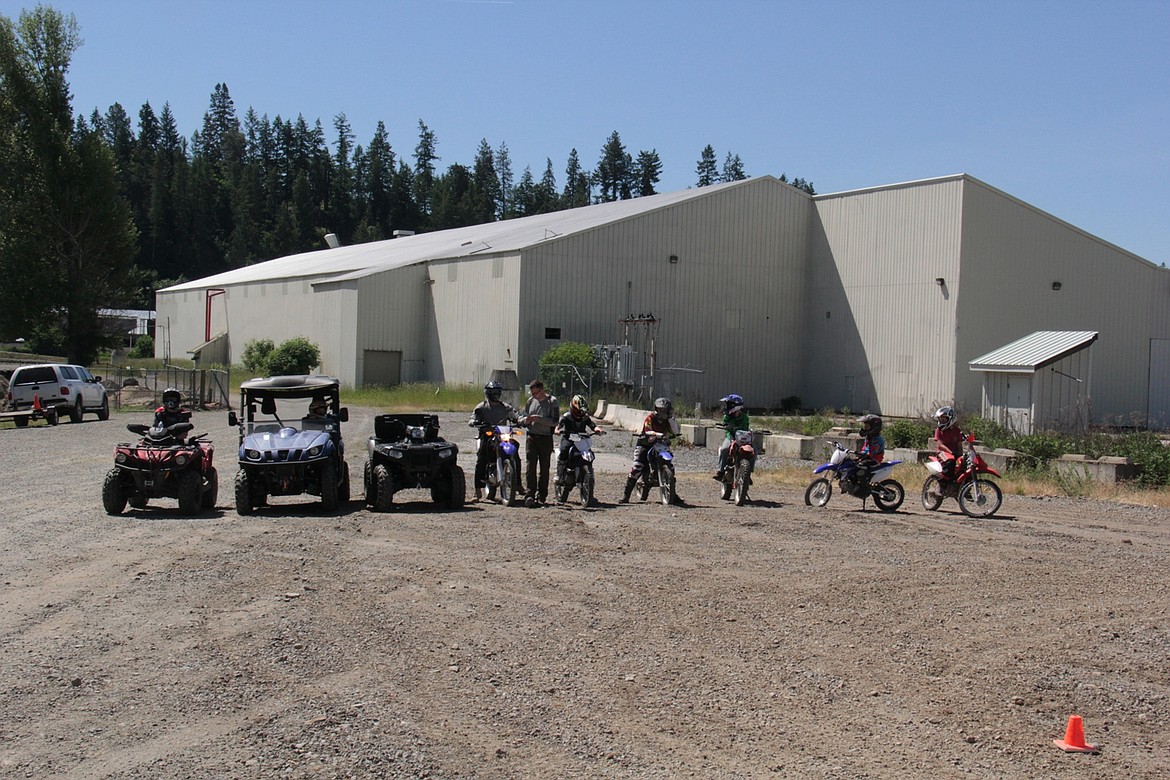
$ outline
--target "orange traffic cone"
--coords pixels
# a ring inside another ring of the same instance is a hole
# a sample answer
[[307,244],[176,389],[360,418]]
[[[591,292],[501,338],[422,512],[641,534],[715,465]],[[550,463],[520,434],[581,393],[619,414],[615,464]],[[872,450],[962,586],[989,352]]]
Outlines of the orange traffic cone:
[[32,407],[34,411],[39,412],[43,411],[39,398],[39,394],[34,394],[33,407]]
[[1070,716],[1066,730],[1064,740],[1052,740],[1056,746],[1067,752],[1098,753],[1098,745],[1086,744],[1082,717],[1074,714]]

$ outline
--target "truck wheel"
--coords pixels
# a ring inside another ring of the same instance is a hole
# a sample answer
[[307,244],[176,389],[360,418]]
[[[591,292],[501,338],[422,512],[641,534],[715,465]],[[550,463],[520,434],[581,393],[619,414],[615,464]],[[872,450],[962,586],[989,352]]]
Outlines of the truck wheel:
[[371,503],[374,511],[379,512],[389,512],[392,506],[394,488],[389,470],[384,464],[375,465],[372,472],[372,482],[374,493],[374,499]]
[[79,397],[76,402],[70,410],[70,419],[71,423],[79,423],[82,421],[83,411],[82,402]]
[[102,421],[106,421],[109,419],[110,415],[109,401],[108,396],[103,396],[102,404],[97,413],[98,419]]
[[124,511],[127,499],[122,486],[120,469],[114,468],[107,473],[103,482],[102,495],[103,506],[106,512],[111,515],[119,515]]
[[204,510],[210,510],[214,509],[218,498],[218,478],[217,471],[214,467],[210,467],[206,473],[207,484],[202,495],[201,506]]
[[188,470],[180,475],[177,491],[179,511],[185,514],[193,514],[197,512],[201,505],[203,482],[201,475],[196,470]]
[[253,510],[252,498],[250,481],[248,473],[243,469],[239,469],[234,480],[234,486],[235,502],[237,514],[243,516],[251,514]]
[[450,510],[459,510],[464,507],[466,495],[466,481],[464,471],[458,466],[451,467],[450,482],[450,491],[448,496],[447,505]]
[[333,512],[338,508],[339,490],[339,476],[336,462],[332,460],[326,460],[321,464],[319,478],[322,507],[326,512]]

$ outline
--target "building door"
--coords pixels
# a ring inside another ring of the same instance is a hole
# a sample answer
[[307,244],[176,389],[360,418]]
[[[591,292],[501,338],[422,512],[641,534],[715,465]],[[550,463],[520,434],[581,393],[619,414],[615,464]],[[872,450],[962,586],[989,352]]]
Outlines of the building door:
[[377,385],[390,387],[401,384],[401,369],[402,351],[364,350],[363,386]]
[[1148,393],[1147,424],[1151,430],[1165,430],[1170,428],[1170,339],[1151,339],[1150,350],[1150,367]]
[[1031,398],[1032,374],[1009,374],[1007,381],[1007,426],[1010,431],[1026,435],[1031,433]]

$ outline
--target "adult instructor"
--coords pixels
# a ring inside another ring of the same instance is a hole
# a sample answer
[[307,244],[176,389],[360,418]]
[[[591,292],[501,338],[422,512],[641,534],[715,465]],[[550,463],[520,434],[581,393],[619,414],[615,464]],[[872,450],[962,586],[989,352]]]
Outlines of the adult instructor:
[[532,381],[529,386],[530,396],[521,414],[521,418],[528,427],[526,451],[526,505],[547,504],[551,458],[554,447],[553,433],[560,416],[558,400],[546,392],[543,383],[538,379]]

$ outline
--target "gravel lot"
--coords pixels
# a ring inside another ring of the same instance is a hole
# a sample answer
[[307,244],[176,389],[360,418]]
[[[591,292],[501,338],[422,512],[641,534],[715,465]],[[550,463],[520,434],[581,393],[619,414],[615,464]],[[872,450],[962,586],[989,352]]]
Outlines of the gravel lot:
[[[7,778],[677,778],[1170,778],[1170,512],[1101,502],[1007,496],[1000,516],[983,522],[962,517],[953,501],[928,514],[915,498],[925,472],[903,469],[909,499],[898,513],[862,512],[858,500],[836,495],[825,509],[805,508],[800,492],[759,482],[750,505],[738,509],[717,500],[712,451],[680,452],[682,508],[616,504],[631,448],[626,434],[599,439],[599,507],[511,508],[476,503],[457,513],[438,512],[422,490],[399,495],[394,513],[372,514],[357,501],[330,515],[310,500],[282,499],[252,517],[237,517],[230,494],[236,438],[223,413],[196,413],[196,431],[209,430],[217,443],[222,485],[216,511],[194,518],[179,516],[172,500],[112,518],[101,510],[100,487],[126,423],[148,420],[146,412],[50,427],[0,428],[0,670],[0,776]],[[351,408],[347,459],[358,482],[373,411]],[[1078,713],[1099,755],[1065,754],[1051,744]],[[443,415],[443,434],[461,443],[460,462],[473,464],[465,415]]]

